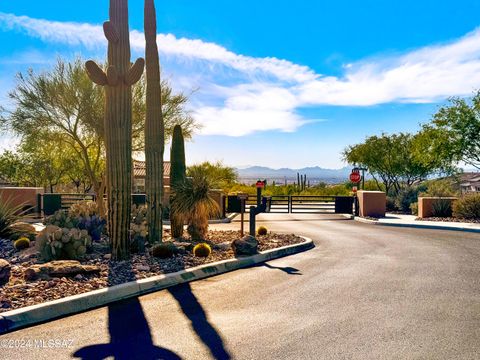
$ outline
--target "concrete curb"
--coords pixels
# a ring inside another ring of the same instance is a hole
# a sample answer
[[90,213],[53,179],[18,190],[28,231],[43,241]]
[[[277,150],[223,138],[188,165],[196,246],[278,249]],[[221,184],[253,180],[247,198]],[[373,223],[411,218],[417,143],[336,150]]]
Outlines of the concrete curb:
[[440,225],[422,224],[400,223],[388,223],[375,220],[366,219],[358,217],[352,218],[356,221],[369,224],[376,225],[384,226],[397,227],[416,228],[423,229],[444,230],[455,231],[467,232],[480,233],[480,229],[471,228],[467,227],[449,226],[448,225],[444,226]]
[[306,240],[302,243],[265,251],[252,256],[236,258],[207,264],[164,275],[160,275],[101,289],[40,304],[5,312],[0,315],[0,334],[7,333],[18,329],[103,306],[107,304],[128,298],[146,294],[160,290],[179,284],[193,281],[251,266],[274,259],[301,252],[315,247],[311,238],[302,237]]

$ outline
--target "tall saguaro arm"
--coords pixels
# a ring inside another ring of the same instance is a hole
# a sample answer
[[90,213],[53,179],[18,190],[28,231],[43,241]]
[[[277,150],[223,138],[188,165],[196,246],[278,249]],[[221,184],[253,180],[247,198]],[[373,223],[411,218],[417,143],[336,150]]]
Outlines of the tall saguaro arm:
[[145,61],[141,57],[132,65],[130,61],[131,56],[130,49],[128,15],[128,0],[110,0],[109,19],[103,26],[105,36],[108,41],[108,52],[107,71],[102,70],[94,61],[88,60],[85,65],[88,74],[91,80],[105,89],[105,111],[104,120],[106,156],[106,170],[108,213],[108,230],[111,241],[113,259],[119,260],[129,258],[129,231],[131,207],[132,170],[132,93],[131,86],[139,80],[143,72]]
[[160,66],[157,42],[157,37],[156,14],[154,0],[145,0],[144,13],[144,28],[146,44],[146,108],[145,131],[146,188],[147,202],[147,213],[149,237],[149,242],[158,242],[162,240],[163,182],[164,131],[164,125],[162,111],[160,76]]

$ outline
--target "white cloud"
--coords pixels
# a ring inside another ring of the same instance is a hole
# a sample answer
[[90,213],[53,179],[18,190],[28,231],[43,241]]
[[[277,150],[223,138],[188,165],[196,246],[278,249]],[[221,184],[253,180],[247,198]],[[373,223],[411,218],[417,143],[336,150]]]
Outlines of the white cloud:
[[[425,47],[402,54],[367,59],[347,64],[343,69],[344,73],[342,77],[324,76],[307,67],[273,57],[256,58],[234,53],[217,44],[196,39],[178,38],[171,34],[158,34],[158,42],[163,62],[179,68],[182,87],[190,83],[194,88],[200,87],[193,100],[195,117],[204,125],[203,133],[241,136],[257,131],[277,130],[282,131],[294,131],[309,121],[297,113],[302,107],[328,105],[347,106],[367,106],[395,102],[417,103],[434,102],[456,95],[460,96],[467,95],[480,86],[480,30],[476,30],[455,41],[449,43]],[[73,47],[80,46],[93,50],[107,46],[100,25],[50,21],[0,13],[0,29],[22,31],[45,42],[65,44]],[[131,33],[132,50],[138,54],[143,52],[144,40],[143,33],[134,29]]]

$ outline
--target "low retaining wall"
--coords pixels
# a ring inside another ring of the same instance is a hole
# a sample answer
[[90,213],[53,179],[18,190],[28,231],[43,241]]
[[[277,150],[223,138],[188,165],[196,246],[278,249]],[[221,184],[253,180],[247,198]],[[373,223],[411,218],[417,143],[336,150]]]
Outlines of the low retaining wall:
[[450,204],[450,208],[451,208],[454,201],[458,199],[459,198],[453,197],[419,197],[418,200],[418,217],[421,218],[425,218],[434,216],[434,204],[439,201],[448,201]]
[[10,201],[12,206],[21,206],[25,209],[31,207],[36,209],[38,204],[37,205],[37,200],[38,194],[44,194],[44,189],[40,187],[0,187],[0,201],[4,202],[6,201]]

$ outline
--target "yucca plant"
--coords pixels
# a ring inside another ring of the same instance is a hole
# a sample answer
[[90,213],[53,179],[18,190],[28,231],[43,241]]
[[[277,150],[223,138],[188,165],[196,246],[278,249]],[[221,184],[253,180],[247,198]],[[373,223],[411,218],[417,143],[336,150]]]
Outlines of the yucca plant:
[[17,222],[22,220],[24,217],[22,210],[23,206],[21,205],[13,205],[13,202],[10,198],[5,201],[0,201],[0,238],[9,238],[16,232],[12,225]]
[[185,181],[177,186],[174,190],[172,198],[172,210],[187,221],[188,226],[187,230],[193,240],[203,240],[207,234],[208,228],[208,221],[210,217],[218,216],[220,212],[219,206],[209,193],[210,188],[210,184],[204,171],[200,169],[194,169],[189,173],[190,177]]

